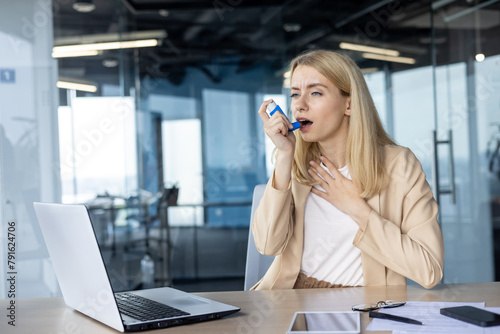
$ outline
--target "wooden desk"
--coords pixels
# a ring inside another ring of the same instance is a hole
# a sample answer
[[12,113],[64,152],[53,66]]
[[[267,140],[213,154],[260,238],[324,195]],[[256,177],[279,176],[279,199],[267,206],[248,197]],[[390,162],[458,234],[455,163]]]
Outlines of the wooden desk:
[[[430,290],[415,286],[403,286],[356,288],[261,291],[247,291],[199,293],[200,296],[241,307],[241,311],[219,320],[150,331],[155,334],[166,333],[170,334],[189,333],[246,334],[285,334],[295,311],[335,311],[350,310],[352,305],[363,303],[375,303],[381,300],[438,301],[451,302],[485,302],[488,307],[500,307],[500,282],[488,283],[456,284],[442,284]],[[8,326],[5,315],[9,300],[0,300],[0,308],[3,312],[0,328],[0,333],[51,333],[55,334],[100,333],[117,333],[116,331],[66,307],[62,298],[48,298],[44,299],[16,299],[16,328]],[[363,333],[370,320],[367,313],[362,313],[362,325]]]

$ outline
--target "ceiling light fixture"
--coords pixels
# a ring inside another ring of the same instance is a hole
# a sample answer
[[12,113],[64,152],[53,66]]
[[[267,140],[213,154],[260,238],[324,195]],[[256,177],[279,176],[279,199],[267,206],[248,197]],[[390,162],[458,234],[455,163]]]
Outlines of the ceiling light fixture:
[[117,67],[119,65],[119,61],[116,59],[105,59],[102,61],[102,65],[105,67],[110,68]]
[[371,67],[367,68],[362,68],[360,69],[363,75],[364,74],[370,74],[375,73],[379,71],[379,68],[375,67]]
[[169,11],[165,9],[160,9],[158,12],[159,15],[163,17],[168,17],[169,15]]
[[94,56],[99,55],[100,52],[97,50],[85,50],[87,51],[69,52],[58,52],[60,53],[54,52],[52,53],[52,57],[55,58],[77,57]]
[[97,86],[95,85],[78,83],[74,82],[62,81],[57,81],[56,87],[66,89],[80,90],[78,91],[92,92],[92,93],[97,91]]
[[388,56],[396,56],[396,57],[400,55],[400,52],[396,50],[374,47],[362,45],[343,42],[339,44],[339,48],[343,49],[356,51],[373,53],[380,54]]
[[479,53],[475,55],[475,58],[477,62],[481,62],[485,60],[485,55],[483,53]]
[[82,13],[88,13],[93,11],[96,7],[92,0],[77,0],[72,6],[74,10],[75,10]]
[[114,33],[106,33],[98,34],[82,35],[62,37],[58,37],[54,39],[54,46],[78,45],[82,44],[97,43],[102,43],[120,41],[128,41],[139,40],[154,39],[161,40],[167,38],[168,35],[166,31],[161,29],[162,30],[146,30],[126,32]]
[[284,24],[283,25],[283,29],[287,32],[296,32],[300,31],[302,27],[301,24],[295,23],[286,23]]
[[370,53],[363,53],[362,56],[363,58],[370,59],[380,60],[393,62],[409,64],[415,64],[416,60],[414,58],[404,57],[400,57],[383,55]]
[[132,48],[153,47],[158,45],[158,40],[154,39],[150,39],[146,40],[141,40],[114,42],[100,43],[82,44],[61,46],[57,46],[53,47],[53,56],[64,57],[64,54],[73,54],[76,52],[88,51],[122,49]]

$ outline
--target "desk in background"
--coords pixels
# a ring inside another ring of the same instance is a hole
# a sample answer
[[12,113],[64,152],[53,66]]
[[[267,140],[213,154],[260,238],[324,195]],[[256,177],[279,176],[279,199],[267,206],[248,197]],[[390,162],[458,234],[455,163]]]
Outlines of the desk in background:
[[[274,334],[285,334],[295,311],[335,311],[350,310],[352,305],[363,303],[375,303],[381,300],[433,301],[454,302],[485,302],[487,307],[500,307],[500,282],[486,283],[456,284],[442,284],[430,290],[417,286],[398,286],[354,288],[258,291],[246,291],[199,293],[200,296],[241,307],[240,312],[218,320],[151,331],[147,333],[158,334],[202,333],[233,334],[243,333]],[[118,332],[66,307],[62,298],[46,298],[44,299],[24,299],[16,300],[17,313],[15,328],[7,325],[7,318],[3,316],[0,325],[0,333],[52,333],[63,334],[90,333],[97,334]],[[366,312],[361,314],[362,334],[371,320]],[[5,313],[10,300],[0,300],[0,308]]]

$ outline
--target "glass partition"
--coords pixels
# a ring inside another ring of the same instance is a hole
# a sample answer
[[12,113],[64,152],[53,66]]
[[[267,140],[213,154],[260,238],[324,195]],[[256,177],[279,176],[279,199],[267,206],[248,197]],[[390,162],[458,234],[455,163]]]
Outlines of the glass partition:
[[[61,194],[60,187],[58,143],[57,107],[55,86],[56,82],[56,65],[51,56],[52,40],[52,14],[50,3],[31,0],[16,2],[0,0],[0,25],[0,198],[0,267],[5,277],[0,282],[0,298],[32,298],[57,296],[59,289],[33,208],[33,202],[49,202],[60,201]],[[7,275],[14,278],[14,289],[8,284]]]
[[440,205],[441,223],[445,240],[445,282],[480,282],[498,279],[495,269],[494,261],[500,256],[494,252],[493,242],[498,243],[494,214],[495,200],[499,194],[496,185],[499,181],[489,167],[492,155],[488,152],[488,141],[493,138],[496,130],[495,125],[499,115],[498,90],[495,80],[500,72],[496,60],[500,51],[495,45],[499,30],[498,7],[496,1],[484,2],[472,1],[465,5],[459,2],[443,3],[433,6],[434,23],[433,28],[436,55],[434,67],[436,78],[435,90],[436,102],[436,136],[435,143],[436,151],[435,170],[439,181],[435,189]]
[[[154,253],[158,285],[174,284],[176,280],[231,276],[243,278],[253,187],[266,182],[273,171],[272,144],[264,133],[257,111],[263,100],[273,97],[288,113],[290,104],[285,74],[289,60],[304,51],[321,48],[347,53],[361,67],[386,130],[401,145],[408,146],[418,156],[440,205],[440,223],[445,237],[445,282],[473,282],[500,279],[500,118],[498,97],[500,84],[499,1],[373,1],[287,2],[272,0],[261,2],[228,1],[222,8],[208,2],[134,1],[96,1],[93,12],[77,12],[70,1],[55,0],[51,2],[4,3],[0,15],[0,101],[0,187],[2,227],[10,218],[24,223],[18,229],[27,237],[20,250],[25,258],[25,295],[33,297],[59,294],[30,203],[36,200],[87,204],[91,208],[93,221],[116,289],[141,288],[140,260],[148,250]],[[90,54],[73,54],[63,47],[114,42],[115,47],[95,50]],[[145,47],[120,45],[144,38],[154,42]],[[173,187],[179,191],[173,198],[168,197]],[[0,265],[5,266],[5,256],[0,257]]]

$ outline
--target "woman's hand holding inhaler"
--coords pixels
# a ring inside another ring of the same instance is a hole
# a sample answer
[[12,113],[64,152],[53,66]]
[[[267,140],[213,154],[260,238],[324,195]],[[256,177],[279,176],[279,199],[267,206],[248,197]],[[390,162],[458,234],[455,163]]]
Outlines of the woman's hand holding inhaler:
[[263,102],[259,110],[259,114],[264,123],[264,130],[269,138],[272,140],[277,149],[274,180],[273,187],[279,190],[284,190],[288,188],[291,178],[291,171],[295,148],[295,135],[290,130],[294,128],[292,124],[284,114],[280,112],[276,112],[270,117],[266,111],[268,106],[274,100],[268,100]]

